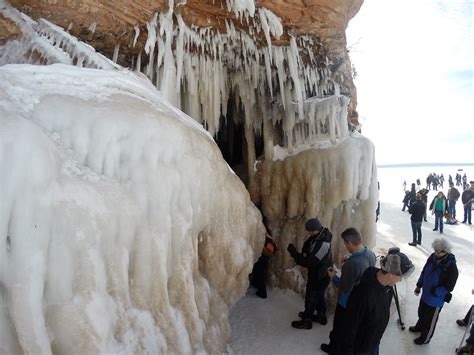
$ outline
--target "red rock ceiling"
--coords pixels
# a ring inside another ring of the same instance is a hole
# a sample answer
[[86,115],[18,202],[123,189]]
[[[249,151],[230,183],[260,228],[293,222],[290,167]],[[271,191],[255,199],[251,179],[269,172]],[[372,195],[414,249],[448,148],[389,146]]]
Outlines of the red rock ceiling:
[[[11,5],[33,18],[44,18],[66,29],[72,21],[71,33],[90,44],[99,51],[103,52],[110,56],[117,42],[121,44],[121,52],[135,53],[142,49],[146,39],[146,22],[157,12],[166,11],[168,7],[168,0],[109,0],[105,1],[81,0],[10,0]],[[256,6],[268,8],[281,18],[285,29],[296,34],[308,33],[317,37],[325,44],[330,53],[341,53],[345,51],[345,29],[349,21],[357,12],[364,0],[262,0],[256,2]],[[177,6],[174,12],[181,13],[186,23],[204,27],[212,26],[224,32],[224,19],[234,19],[236,27],[243,28],[232,12],[226,12],[225,0],[188,0],[184,6]],[[132,49],[130,45],[134,35],[133,26],[138,24],[141,31],[137,46]],[[96,30],[93,35],[88,29],[93,21],[97,21]],[[13,32],[4,30],[0,18],[0,29],[2,34]]]

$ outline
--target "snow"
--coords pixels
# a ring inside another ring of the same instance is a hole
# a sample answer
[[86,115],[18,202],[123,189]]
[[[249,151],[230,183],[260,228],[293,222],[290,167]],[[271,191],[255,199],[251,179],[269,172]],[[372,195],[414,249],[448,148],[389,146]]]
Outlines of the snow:
[[[422,228],[423,238],[421,247],[411,247],[406,244],[412,240],[412,235],[409,214],[401,211],[403,194],[402,185],[404,179],[410,184],[418,178],[423,182],[430,172],[443,173],[446,178],[450,174],[454,176],[458,168],[463,168],[469,179],[474,178],[474,167],[452,167],[378,168],[378,176],[381,186],[380,192],[381,214],[377,226],[377,243],[374,249],[376,255],[381,255],[390,247],[396,245],[414,262],[416,268],[411,276],[397,285],[401,304],[402,318],[407,328],[403,331],[397,325],[396,305],[392,304],[392,316],[381,343],[380,354],[428,354],[439,355],[452,354],[459,345],[465,329],[456,325],[455,320],[463,318],[473,301],[472,290],[474,286],[474,270],[472,266],[474,250],[473,245],[474,227],[463,224],[445,226],[444,236],[452,243],[460,273],[458,281],[453,293],[453,300],[444,306],[441,312],[433,339],[428,345],[418,346],[412,342],[416,336],[408,331],[408,327],[416,322],[419,299],[413,293],[417,279],[428,256],[432,253],[431,242],[440,236],[439,232],[433,232],[434,218],[428,214],[428,222],[424,222]],[[297,314],[304,308],[304,299],[294,291],[268,287],[268,299],[261,299],[254,294],[256,289],[249,289],[246,295],[231,310],[230,319],[232,330],[232,342],[229,347],[228,354],[324,354],[320,349],[320,344],[328,342],[332,323],[332,314],[330,310],[329,325],[323,326],[313,323],[313,330],[298,330],[291,327],[291,321],[298,319]],[[286,245],[279,245],[279,253],[286,253]],[[429,202],[436,195],[432,190],[429,195]],[[457,214],[463,213],[458,201]],[[448,190],[445,183],[445,195]]]
[[220,353],[229,339],[228,309],[245,291],[258,243],[257,236],[263,234],[260,214],[252,203],[243,184],[229,168],[213,140],[203,127],[164,100],[147,78],[128,71],[107,71],[63,65],[35,66],[22,64],[0,67],[0,231],[0,316],[0,353],[30,353],[39,354],[62,353]]

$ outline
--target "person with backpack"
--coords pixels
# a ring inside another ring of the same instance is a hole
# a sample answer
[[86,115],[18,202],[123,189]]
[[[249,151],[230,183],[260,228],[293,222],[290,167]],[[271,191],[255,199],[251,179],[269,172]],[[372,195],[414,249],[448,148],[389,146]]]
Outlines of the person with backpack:
[[419,337],[413,340],[416,345],[428,344],[433,336],[440,312],[445,302],[450,303],[452,296],[452,292],[456,284],[458,276],[458,271],[455,256],[451,253],[452,247],[450,243],[444,238],[438,238],[433,241],[432,245],[434,253],[430,255],[425,265],[417,282],[416,287],[414,292],[417,297],[422,289],[422,293],[418,309],[418,320],[416,324],[409,327],[409,331],[415,333],[420,333]]
[[351,255],[343,258],[343,263],[340,278],[333,269],[328,270],[329,276],[338,290],[338,296],[336,308],[333,321],[333,327],[329,336],[330,340],[329,344],[321,344],[320,349],[329,354],[338,353],[340,341],[340,331],[344,324],[347,320],[345,315],[348,301],[352,291],[359,282],[362,275],[369,267],[375,266],[376,260],[375,254],[369,249],[362,244],[362,237],[356,228],[348,228],[342,232],[341,237],[347,250]]
[[460,196],[460,192],[455,188],[453,183],[451,181],[449,184],[449,189],[447,194],[448,206],[448,211],[454,219],[455,217],[456,219],[456,211],[455,207],[456,203]]
[[277,248],[272,236],[267,229],[265,236],[264,246],[262,249],[261,255],[253,267],[252,272],[250,275],[250,284],[257,289],[256,294],[259,297],[264,299],[267,298],[266,284],[268,264],[270,257],[276,252]]
[[[292,327],[299,329],[311,329],[313,321],[323,325],[327,324],[326,309],[325,293],[330,281],[327,271],[332,265],[332,254],[331,247],[332,235],[329,230],[321,225],[320,221],[316,218],[312,218],[306,222],[305,227],[308,237],[303,246],[300,254],[291,242],[287,248],[288,251],[297,264],[308,269],[308,273],[305,296],[305,310],[298,315],[303,319],[291,322]],[[313,314],[316,310],[317,314]]]

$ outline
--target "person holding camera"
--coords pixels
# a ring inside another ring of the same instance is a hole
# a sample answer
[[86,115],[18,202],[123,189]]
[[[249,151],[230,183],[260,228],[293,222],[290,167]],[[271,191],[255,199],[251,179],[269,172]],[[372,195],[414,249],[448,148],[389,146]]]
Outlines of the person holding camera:
[[375,266],[376,258],[374,253],[362,244],[362,239],[360,234],[356,228],[348,228],[342,232],[341,237],[347,250],[352,255],[343,257],[343,264],[341,272],[341,277],[337,276],[335,271],[332,267],[328,270],[328,274],[338,291],[338,299],[333,322],[333,327],[329,336],[330,340],[329,344],[321,344],[320,349],[328,354],[338,353],[338,346],[340,339],[339,333],[342,326],[346,321],[345,313],[349,296],[354,288],[359,282],[362,275],[367,268]]
[[[332,258],[331,245],[332,235],[328,229],[322,226],[320,222],[316,217],[308,220],[305,225],[308,237],[303,246],[301,254],[291,242],[287,248],[288,251],[297,264],[308,269],[308,273],[305,296],[305,310],[298,315],[303,319],[290,323],[294,328],[301,329],[311,329],[313,320],[323,325],[327,324],[326,310],[325,293],[330,281],[326,271],[332,264]],[[313,314],[317,311],[316,315]]]
[[420,334],[418,338],[414,339],[414,343],[418,345],[428,344],[433,336],[440,312],[445,302],[449,303],[452,297],[451,293],[455,287],[458,276],[458,271],[455,256],[451,253],[452,247],[450,243],[444,238],[438,238],[433,241],[432,245],[434,253],[430,255],[424,267],[418,280],[414,291],[417,296],[422,289],[422,294],[418,309],[418,320],[415,326],[409,326],[409,331]]
[[392,300],[394,296],[394,286],[404,278],[409,276],[414,271],[414,265],[406,255],[400,252],[399,247],[394,247],[389,249],[387,256],[381,259],[381,268],[370,267],[364,272],[359,283],[352,292],[347,304],[346,313],[346,320],[341,327],[339,336],[339,350],[334,354],[379,354],[379,345],[390,318],[390,308]]

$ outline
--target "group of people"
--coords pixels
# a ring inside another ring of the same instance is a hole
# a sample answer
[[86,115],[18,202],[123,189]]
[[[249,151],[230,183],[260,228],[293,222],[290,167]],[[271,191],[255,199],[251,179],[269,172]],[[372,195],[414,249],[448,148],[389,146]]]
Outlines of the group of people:
[[[289,244],[287,249],[296,264],[308,269],[304,308],[299,314],[300,319],[290,323],[296,329],[311,329],[314,323],[327,325],[325,291],[331,283],[338,289],[337,304],[328,343],[321,344],[321,350],[329,354],[379,354],[379,345],[390,318],[390,307],[394,294],[393,286],[414,271],[414,266],[408,257],[397,248],[391,248],[386,256],[381,258],[379,267],[376,267],[376,255],[363,244],[361,234],[354,227],[342,231],[341,238],[349,254],[341,259],[342,266],[339,276],[333,263],[331,245],[332,235],[328,228],[322,226],[318,219],[314,218],[306,221],[305,228],[308,236],[300,253],[293,244]],[[418,321],[409,331],[419,334],[413,343],[420,345],[429,343],[434,333],[439,314],[445,302],[449,302],[458,276],[455,257],[452,253],[451,244],[445,239],[439,238],[432,243],[434,253],[430,255],[419,277],[415,291],[416,295],[421,292],[421,298],[418,309]]]
[[[442,191],[438,192],[429,205],[429,209],[435,217],[435,223],[433,231],[439,231],[443,233],[444,223],[449,224],[457,224],[456,213],[456,204],[460,197],[463,205],[464,213],[464,218],[462,222],[472,224],[472,205],[474,201],[474,181],[470,181],[470,185],[466,185],[462,195],[452,182],[449,183],[449,189],[446,196]],[[428,189],[421,189],[417,192],[414,182],[410,191],[406,191],[404,199],[402,200],[403,204],[402,211],[407,207],[411,217],[410,217],[413,235],[413,240],[409,245],[414,246],[421,244],[422,234],[421,227],[423,221],[427,222],[426,215],[427,211]],[[444,222],[443,218],[446,218],[446,222]]]

